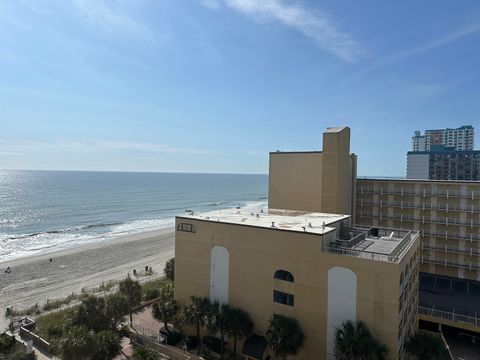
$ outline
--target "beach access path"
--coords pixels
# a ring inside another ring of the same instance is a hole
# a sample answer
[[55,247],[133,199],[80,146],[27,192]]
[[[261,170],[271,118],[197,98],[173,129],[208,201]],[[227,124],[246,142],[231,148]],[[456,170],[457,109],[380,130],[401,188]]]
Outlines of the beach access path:
[[[166,261],[174,255],[174,228],[142,233],[122,237],[109,241],[88,244],[59,251],[26,257],[8,261],[0,262],[0,333],[8,326],[8,319],[4,317],[6,307],[10,305],[17,309],[23,309],[38,303],[40,307],[49,299],[56,299],[68,296],[73,292],[78,293],[84,288],[92,288],[110,280],[119,280],[124,278],[135,269],[140,272],[147,266],[152,267],[153,273],[162,273]],[[10,274],[3,271],[8,267],[12,268]]]

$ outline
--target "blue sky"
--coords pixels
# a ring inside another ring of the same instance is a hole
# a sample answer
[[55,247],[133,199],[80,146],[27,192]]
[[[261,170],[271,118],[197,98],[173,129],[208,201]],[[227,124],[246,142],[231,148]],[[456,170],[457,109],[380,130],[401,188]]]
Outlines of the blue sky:
[[315,150],[321,148],[322,133],[327,126],[346,125],[352,128],[351,150],[359,156],[359,175],[404,175],[406,153],[414,130],[471,124],[480,128],[480,4],[477,0],[369,1],[343,0],[305,1],[271,0],[49,0],[0,0],[0,168],[261,173],[268,173],[268,152],[276,150]]

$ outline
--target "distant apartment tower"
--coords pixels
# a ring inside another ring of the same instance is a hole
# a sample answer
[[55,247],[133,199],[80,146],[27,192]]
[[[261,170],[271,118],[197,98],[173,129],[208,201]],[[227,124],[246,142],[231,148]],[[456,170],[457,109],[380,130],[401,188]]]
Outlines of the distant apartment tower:
[[447,129],[440,129],[426,130],[424,135],[421,135],[420,131],[415,131],[414,135],[412,138],[412,152],[423,151],[431,151],[432,146],[441,145],[454,148],[456,150],[462,151],[467,150],[474,150],[474,128],[470,125],[466,125],[455,129],[445,128]]
[[412,151],[407,153],[407,179],[453,180],[457,180],[480,181],[480,151],[470,150],[457,150],[452,147],[448,147],[441,145],[432,145],[430,151]]

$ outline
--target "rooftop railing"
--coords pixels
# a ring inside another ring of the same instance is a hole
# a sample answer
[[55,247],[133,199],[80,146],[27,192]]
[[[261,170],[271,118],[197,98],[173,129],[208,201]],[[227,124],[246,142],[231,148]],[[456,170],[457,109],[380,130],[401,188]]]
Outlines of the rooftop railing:
[[[398,262],[403,252],[410,244],[412,240],[419,236],[418,232],[397,229],[375,228],[345,228],[340,231],[340,239],[337,239],[336,246],[324,247],[323,251],[336,254],[359,257],[367,259],[379,261]],[[398,243],[395,246],[389,254],[381,253],[358,249],[354,248],[367,239],[381,238],[379,237],[387,237]],[[352,238],[345,240],[348,237]]]

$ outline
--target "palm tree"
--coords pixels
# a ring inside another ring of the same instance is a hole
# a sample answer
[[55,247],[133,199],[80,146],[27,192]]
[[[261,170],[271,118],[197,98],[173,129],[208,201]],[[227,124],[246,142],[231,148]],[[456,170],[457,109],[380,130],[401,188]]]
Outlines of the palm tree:
[[62,338],[60,343],[60,347],[62,358],[66,359],[79,360],[92,357],[95,351],[94,332],[89,330],[86,326],[82,325],[83,326],[75,326],[67,330],[65,334]]
[[207,315],[207,320],[206,322],[207,328],[210,332],[213,335],[218,332],[220,333],[221,346],[220,355],[220,359],[223,360],[225,336],[228,330],[228,327],[231,309],[228,304],[224,304],[220,305],[218,301],[213,302],[215,303],[210,304]]
[[114,358],[121,348],[120,344],[120,340],[117,334],[110,330],[105,330],[99,332],[95,334],[94,338],[95,350],[94,360],[106,360]]
[[246,312],[241,309],[231,308],[228,313],[227,326],[227,332],[230,337],[233,337],[234,345],[233,344],[234,359],[237,360],[237,339],[244,337],[249,337],[253,333],[253,329],[254,325],[250,317]]
[[112,320],[112,326],[114,330],[119,319],[129,311],[129,303],[127,298],[123,295],[119,293],[115,293],[110,295],[106,297],[106,310],[108,315]]
[[153,316],[157,319],[163,321],[165,330],[169,333],[170,331],[168,328],[168,321],[176,314],[177,308],[176,302],[174,298],[174,289],[172,284],[166,284],[160,291],[159,300],[153,305],[152,312]]
[[173,257],[167,261],[165,265],[164,270],[165,277],[169,280],[173,282],[174,280],[175,259],[174,257]]
[[297,320],[295,319],[278,315],[274,315],[270,320],[269,328],[266,333],[266,337],[270,347],[276,356],[286,360],[287,355],[296,355],[303,345],[305,337],[301,328]]
[[110,319],[106,310],[106,303],[104,298],[90,295],[86,297],[78,307],[76,307],[69,319],[69,326],[81,326],[83,325],[88,329],[96,331],[100,331],[108,329],[110,324]]
[[204,325],[206,317],[210,303],[208,298],[202,297],[191,296],[191,303],[184,307],[184,312],[185,320],[187,324],[194,325],[196,326],[196,332],[198,344],[198,352],[200,352],[201,348],[200,327]]
[[128,300],[129,307],[130,323],[134,322],[133,321],[132,312],[134,307],[140,303],[141,299],[141,287],[138,281],[132,280],[129,275],[127,278],[120,282],[119,287],[119,292],[125,296]]
[[335,347],[334,349],[336,358],[340,360],[385,360],[388,352],[388,350],[385,345],[381,344],[372,334],[365,323],[362,321],[351,322],[353,321],[345,321],[341,327],[336,329],[335,336]]
[[449,355],[447,350],[442,340],[438,337],[423,333],[419,333],[409,338],[406,344],[406,351],[415,359],[429,360],[433,360],[438,359],[438,360],[449,359]]

